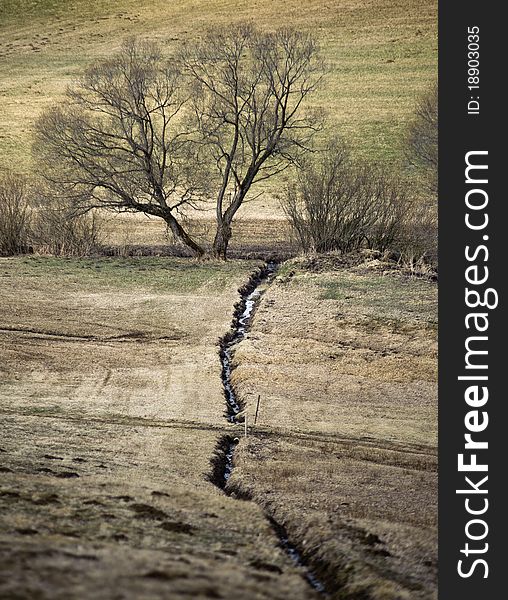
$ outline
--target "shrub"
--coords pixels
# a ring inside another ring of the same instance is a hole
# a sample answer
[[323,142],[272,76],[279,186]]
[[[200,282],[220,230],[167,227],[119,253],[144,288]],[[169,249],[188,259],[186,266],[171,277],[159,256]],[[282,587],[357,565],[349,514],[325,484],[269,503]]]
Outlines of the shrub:
[[31,219],[31,211],[28,198],[26,180],[20,176],[8,172],[0,181],[0,254],[5,255],[11,255],[26,252],[28,248],[29,230]]
[[419,99],[415,109],[414,116],[407,129],[404,144],[404,151],[408,164],[415,168],[416,172],[413,172],[413,177],[420,177],[424,188],[434,196],[437,196],[438,186],[438,87],[435,82]]
[[38,203],[40,204],[34,212],[34,216],[31,233],[31,237],[34,248],[39,252],[59,256],[84,256],[97,253],[101,245],[101,221],[98,213],[75,214],[64,201],[55,198]]
[[399,257],[399,261],[407,268],[415,272],[424,272],[430,269],[435,271],[438,267],[438,224],[436,206],[414,201],[406,215],[396,247]]
[[347,147],[338,142],[333,142],[326,151],[318,154],[318,160],[306,163],[298,172],[296,182],[286,188],[282,201],[283,208],[289,219],[293,230],[303,250],[321,252],[336,250],[347,252],[366,247],[384,251],[393,244],[399,233],[407,200],[402,186],[376,166],[365,162],[356,162],[351,159]]

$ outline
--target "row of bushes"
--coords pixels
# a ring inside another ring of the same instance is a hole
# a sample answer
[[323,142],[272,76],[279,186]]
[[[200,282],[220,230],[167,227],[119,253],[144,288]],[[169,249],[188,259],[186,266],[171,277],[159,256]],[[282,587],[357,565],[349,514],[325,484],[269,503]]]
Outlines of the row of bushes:
[[[410,196],[410,183],[381,170],[378,166],[353,160],[347,148],[336,141],[325,151],[317,155],[299,170],[295,181],[286,186],[280,200],[291,226],[295,244],[305,252],[321,253],[331,251],[349,252],[364,248],[387,252],[413,270],[437,266],[437,218],[435,201],[423,202]],[[53,198],[49,199],[28,189],[26,180],[19,176],[7,175],[0,182],[0,255],[6,255],[33,252],[55,255],[82,256],[98,253],[101,245],[101,228],[98,216],[92,212],[85,215],[75,214],[63,201]]]
[[334,142],[323,152],[318,154],[298,171],[296,181],[287,186],[280,199],[285,212],[289,219],[297,243],[306,252],[320,253],[337,250],[344,253],[364,248],[389,252],[412,269],[420,268],[424,265],[437,267],[437,204],[434,194],[427,194],[428,202],[421,201],[421,190],[418,197],[411,195],[411,184],[403,174],[396,175],[386,171],[374,164],[353,159],[347,147],[339,142]]
[[82,256],[96,253],[100,246],[100,223],[97,215],[91,213],[84,215],[75,214],[64,202],[55,198],[47,199],[29,189],[26,179],[18,175],[8,174],[0,180],[0,255],[11,255],[32,252],[55,255]]

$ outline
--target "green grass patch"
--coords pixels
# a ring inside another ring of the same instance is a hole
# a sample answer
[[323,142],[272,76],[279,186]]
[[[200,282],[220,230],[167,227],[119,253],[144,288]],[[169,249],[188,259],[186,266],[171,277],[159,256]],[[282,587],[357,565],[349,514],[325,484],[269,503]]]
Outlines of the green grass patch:
[[124,258],[65,258],[43,257],[22,257],[0,261],[0,276],[3,280],[4,285],[8,285],[9,278],[28,280],[44,279],[45,283],[52,282],[60,288],[70,286],[93,289],[141,289],[147,291],[178,293],[193,293],[204,287],[219,291],[244,272],[246,277],[257,266],[245,261],[218,262],[214,261],[198,262],[191,259],[148,257]]
[[432,326],[437,322],[437,286],[424,280],[398,277],[386,277],[375,275],[358,275],[344,274],[332,278],[328,277],[317,276],[313,279],[320,289],[319,299],[346,303],[356,311],[362,312],[371,316],[381,314],[386,323],[395,322],[401,319],[413,321],[422,321]]

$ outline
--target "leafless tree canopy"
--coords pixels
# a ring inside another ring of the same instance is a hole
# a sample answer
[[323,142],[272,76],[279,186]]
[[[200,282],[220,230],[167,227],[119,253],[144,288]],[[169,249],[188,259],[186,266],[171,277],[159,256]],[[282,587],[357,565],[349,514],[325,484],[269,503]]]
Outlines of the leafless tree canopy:
[[217,229],[214,244],[214,254],[225,258],[231,234],[231,222],[254,184],[274,176],[299,160],[308,149],[319,122],[316,116],[302,110],[307,98],[317,85],[321,73],[316,42],[308,35],[289,28],[280,29],[273,33],[260,32],[248,24],[234,27],[216,28],[210,31],[200,43],[187,45],[182,54],[182,63],[191,81],[194,110],[200,136],[202,154],[212,159],[216,176],[216,207]]
[[69,89],[62,105],[46,111],[37,122],[34,150],[46,179],[54,184],[59,196],[68,199],[78,213],[99,207],[120,211],[138,211],[164,219],[175,236],[200,256],[205,250],[189,236],[183,225],[186,207],[196,208],[212,194],[216,203],[217,227],[213,253],[225,259],[234,216],[254,184],[274,176],[298,161],[309,150],[309,144],[318,126],[318,118],[301,110],[307,97],[313,91],[320,77],[316,43],[310,36],[291,29],[281,29],[273,33],[263,33],[248,25],[211,29],[201,42],[185,46],[177,60],[165,60],[158,45],[132,40],[126,42],[118,56],[91,66],[77,85]]
[[406,200],[403,190],[393,179],[371,164],[355,162],[350,158],[347,148],[335,140],[316,160],[307,162],[299,172],[296,183],[288,186],[282,200],[283,207],[303,249],[324,252],[332,250],[350,251],[365,246],[382,251],[388,248],[394,240],[402,223]]
[[409,163],[422,170],[428,188],[433,194],[437,194],[438,154],[438,89],[436,83],[432,88],[422,96],[416,108],[415,116],[408,129],[405,152]]
[[182,91],[180,73],[174,62],[164,59],[158,45],[131,40],[125,43],[117,57],[95,64],[87,70],[77,86],[68,90],[65,102],[61,106],[47,110],[37,122],[35,154],[42,161],[44,175],[58,187],[59,194],[71,200],[76,211],[85,211],[93,207],[102,207],[119,211],[138,211],[164,219],[175,236],[200,255],[204,250],[186,233],[177,216],[184,207],[193,206],[202,199],[206,185],[200,169],[193,159],[193,146],[181,116],[187,95]]

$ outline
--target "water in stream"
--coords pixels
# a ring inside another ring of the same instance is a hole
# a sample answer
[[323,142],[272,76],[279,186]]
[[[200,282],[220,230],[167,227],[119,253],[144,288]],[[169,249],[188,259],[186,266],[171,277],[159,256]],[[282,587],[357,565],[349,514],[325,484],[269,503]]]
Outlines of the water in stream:
[[220,355],[222,366],[222,377],[227,409],[227,417],[230,422],[235,423],[237,419],[237,415],[241,412],[241,407],[238,402],[235,391],[231,382],[232,364],[232,360],[234,348],[239,342],[243,340],[250,325],[254,311],[261,296],[262,292],[260,288],[271,280],[275,275],[277,264],[273,262],[268,262],[260,272],[258,276],[254,277],[246,288],[246,291],[236,309],[231,333],[222,340]]

